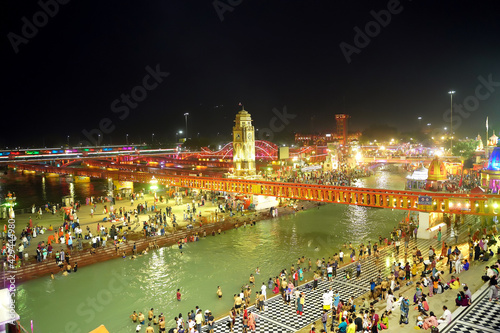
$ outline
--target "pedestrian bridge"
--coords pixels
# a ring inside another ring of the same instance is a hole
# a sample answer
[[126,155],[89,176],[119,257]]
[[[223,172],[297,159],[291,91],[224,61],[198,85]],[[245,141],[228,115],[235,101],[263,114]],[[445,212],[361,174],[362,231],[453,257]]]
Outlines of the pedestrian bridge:
[[[153,177],[162,185],[179,187],[200,189],[210,191],[219,191],[252,195],[261,195],[292,199],[363,206],[367,207],[396,209],[413,211],[498,216],[500,209],[500,195],[461,193],[447,193],[348,187],[308,184],[275,182],[260,180],[253,180],[216,177],[218,176],[202,177],[164,174],[160,172],[142,172],[122,170],[111,170],[47,166],[38,164],[18,164],[9,164],[9,167],[18,170],[26,170],[43,173],[86,177],[143,183],[150,183]],[[426,205],[419,204],[419,196],[427,196]]]

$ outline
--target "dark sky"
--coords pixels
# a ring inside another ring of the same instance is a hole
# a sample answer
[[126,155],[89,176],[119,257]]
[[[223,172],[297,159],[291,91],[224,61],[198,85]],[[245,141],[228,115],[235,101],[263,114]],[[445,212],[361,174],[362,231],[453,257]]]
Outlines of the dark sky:
[[[156,140],[172,140],[177,130],[184,129],[184,113],[189,112],[189,131],[204,136],[230,133],[239,101],[252,114],[256,128],[270,128],[274,118],[273,108],[295,115],[283,129],[277,120],[275,131],[326,131],[333,128],[335,112],[351,114],[350,128],[362,130],[372,123],[396,125],[402,131],[414,130],[418,126],[417,117],[422,116],[422,123],[444,128],[450,101],[449,90],[454,88],[456,104],[471,103],[473,111],[454,115],[456,132],[460,137],[485,133],[485,118],[489,116],[490,129],[500,130],[500,21],[498,17],[498,1],[402,1],[394,7],[388,24],[376,31],[378,25],[368,24],[372,28],[369,43],[352,54],[349,64],[340,47],[342,42],[355,46],[355,26],[365,32],[365,26],[375,19],[370,11],[379,12],[398,2],[393,1],[315,0],[311,1],[223,0],[215,2],[226,9],[221,20],[212,0],[90,1],[63,0],[53,17],[38,13],[43,9],[37,1],[5,0],[0,4],[2,40],[2,95],[0,99],[2,131],[0,145],[51,145],[65,143],[68,134],[72,145],[84,138],[82,131],[98,129],[101,122],[112,129],[103,135],[104,143],[123,144],[128,132],[130,142],[150,141],[153,132]],[[169,74],[159,78],[160,84],[151,78],[145,83],[152,89],[147,91],[140,87],[148,73],[147,66]],[[132,91],[142,100],[128,109],[120,98]],[[488,89],[479,87],[480,101],[476,96],[480,76],[495,83]],[[40,27],[35,35],[29,27],[36,19]],[[55,12],[54,0],[41,0],[51,5],[47,9]]]

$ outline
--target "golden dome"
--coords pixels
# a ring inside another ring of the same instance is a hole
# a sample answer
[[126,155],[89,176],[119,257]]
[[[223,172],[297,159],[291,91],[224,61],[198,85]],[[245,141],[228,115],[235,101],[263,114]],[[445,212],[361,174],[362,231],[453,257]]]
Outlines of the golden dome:
[[441,161],[437,158],[435,158],[430,164],[428,170],[428,176],[427,180],[430,181],[443,181],[447,179],[447,175],[446,168],[443,162]]

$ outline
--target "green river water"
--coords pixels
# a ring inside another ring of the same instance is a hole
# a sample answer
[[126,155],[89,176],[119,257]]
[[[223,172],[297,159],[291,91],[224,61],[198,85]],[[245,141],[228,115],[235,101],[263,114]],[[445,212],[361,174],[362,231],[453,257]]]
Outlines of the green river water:
[[[380,234],[387,235],[406,212],[344,205],[330,205],[270,220],[258,222],[256,226],[231,230],[220,236],[211,236],[183,247],[183,255],[176,247],[158,249],[136,259],[117,259],[82,268],[66,277],[59,276],[54,280],[46,277],[20,284],[17,291],[16,310],[20,314],[22,326],[29,328],[32,319],[35,333],[88,332],[103,323],[111,333],[135,332],[135,326],[128,317],[134,311],[146,313],[149,308],[154,308],[156,316],[162,311],[167,316],[167,328],[173,327],[173,318],[181,312],[186,319],[186,313],[197,305],[204,310],[209,309],[217,316],[226,315],[233,303],[233,296],[248,280],[250,274],[255,272],[256,267],[260,267],[262,273],[256,276],[257,287],[284,268],[288,270],[300,255],[313,260],[333,255],[345,243],[351,241],[355,244],[377,240]],[[404,187],[404,173],[397,174],[380,171],[373,176],[358,181],[357,186],[400,189]],[[222,287],[223,297],[220,301],[216,295],[217,285]],[[182,301],[178,302],[175,297],[177,288],[181,289]]]

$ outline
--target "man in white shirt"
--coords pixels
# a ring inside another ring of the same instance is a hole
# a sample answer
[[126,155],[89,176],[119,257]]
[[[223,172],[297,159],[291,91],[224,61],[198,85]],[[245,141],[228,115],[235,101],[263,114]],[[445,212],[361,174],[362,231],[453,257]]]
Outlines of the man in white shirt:
[[202,313],[200,309],[198,309],[195,317],[195,321],[197,328],[198,331],[201,332],[201,326],[203,321],[203,317]]
[[344,255],[343,251],[340,251],[339,256],[340,262],[343,263],[343,259]]
[[176,317],[177,320],[176,321],[177,327],[178,329],[182,327],[184,327],[184,322],[183,324],[182,318],[178,318]]
[[444,313],[443,314],[438,320],[438,322],[439,324],[444,323],[448,324],[450,323],[452,319],[452,315],[450,310],[448,310],[446,306],[443,306]]
[[328,292],[330,301],[330,309],[332,309],[333,308],[333,304],[334,294],[332,287],[330,287]]
[[468,296],[471,303],[472,303],[472,296],[471,292],[468,287],[469,286],[464,286],[464,294]]
[[327,268],[327,271],[328,281],[331,281],[332,280],[333,272],[333,268],[330,264]]
[[267,300],[266,292],[266,288],[267,288],[264,282],[263,281],[261,288],[262,295],[264,296],[264,300]]
[[323,305],[323,309],[327,311],[329,311],[331,306],[331,301],[330,296],[328,292],[329,291],[325,289],[325,291],[323,295],[322,294]]
[[486,275],[491,278],[494,277],[495,274],[494,273],[492,269],[488,266],[486,266]]
[[19,246],[18,251],[18,255],[21,260],[23,260],[23,256],[24,246],[22,243]]
[[192,330],[195,326],[195,322],[190,318],[189,317],[188,326],[189,330]]

